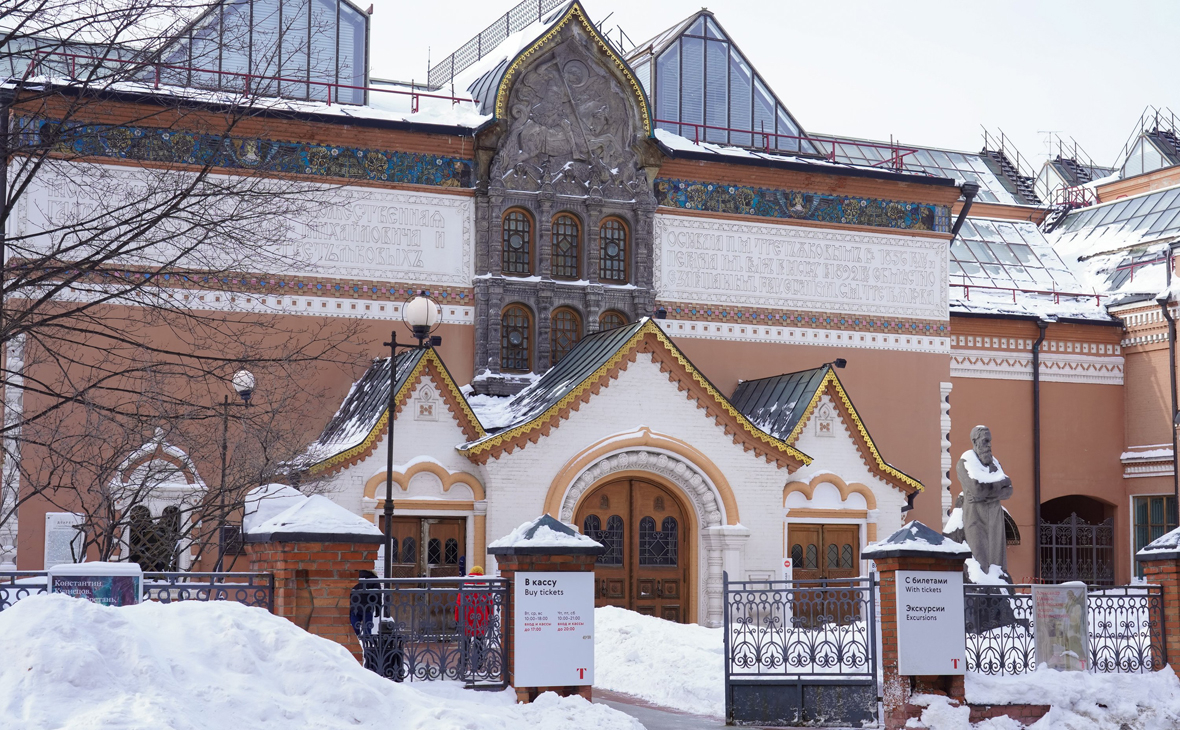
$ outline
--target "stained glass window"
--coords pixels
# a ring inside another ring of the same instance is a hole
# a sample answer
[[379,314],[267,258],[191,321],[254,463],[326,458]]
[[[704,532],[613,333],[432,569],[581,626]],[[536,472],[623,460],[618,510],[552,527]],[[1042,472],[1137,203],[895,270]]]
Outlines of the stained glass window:
[[567,354],[571,351],[581,337],[581,320],[573,310],[563,307],[554,311],[551,318],[550,332],[551,348],[551,366],[555,365]]
[[599,319],[601,332],[615,329],[623,326],[627,323],[625,317],[620,313],[616,311],[607,311],[602,314]]
[[580,251],[580,229],[576,220],[572,216],[563,214],[554,219],[552,230],[552,258],[551,265],[553,278],[578,279],[580,275],[579,267]]
[[513,372],[528,372],[531,368],[531,319],[527,310],[522,305],[511,305],[503,311],[501,326],[501,370]]
[[502,270],[504,274],[521,275],[531,275],[531,265],[532,222],[527,214],[519,210],[512,210],[506,214],[503,221],[502,240]]
[[616,219],[607,219],[600,228],[600,264],[599,277],[600,281],[615,283],[627,283],[627,230],[624,224]]
[[678,529],[677,521],[671,517],[667,517],[662,521],[661,529],[657,531],[654,518],[647,516],[641,519],[639,527],[639,564],[646,566],[676,566],[678,562]]

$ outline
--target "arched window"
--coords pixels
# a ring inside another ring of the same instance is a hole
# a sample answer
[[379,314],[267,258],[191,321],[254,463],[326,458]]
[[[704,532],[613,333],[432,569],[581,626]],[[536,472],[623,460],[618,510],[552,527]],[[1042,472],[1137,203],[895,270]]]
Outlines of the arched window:
[[458,563],[459,557],[458,541],[453,538],[448,538],[445,543],[444,548],[444,562],[449,565],[454,565]]
[[413,564],[417,562],[417,547],[416,540],[410,536],[403,539],[401,559],[403,564]]
[[651,516],[646,516],[640,520],[639,531],[639,565],[651,565],[676,566],[678,562],[678,529],[677,521],[672,517],[666,517],[662,522],[661,529],[657,532],[655,520]]
[[442,542],[437,538],[431,538],[428,540],[427,559],[428,565],[438,565],[443,562],[442,549]]
[[616,311],[608,311],[601,314],[599,318],[600,327],[600,331],[606,331],[615,329],[626,325],[626,318],[620,313]]
[[529,372],[531,368],[531,318],[528,311],[523,306],[514,304],[505,308],[502,314],[501,329],[501,370],[511,372]]
[[623,222],[617,219],[612,218],[604,221],[600,229],[600,255],[599,280],[604,282],[617,283],[626,283],[628,278],[627,273],[627,259],[628,237],[627,230]]
[[553,277],[563,279],[580,279],[579,263],[580,259],[580,228],[576,219],[568,214],[560,214],[554,219],[552,229],[552,258],[551,265]]
[[532,219],[522,210],[515,209],[509,211],[504,217],[502,227],[502,273],[512,275],[530,275],[532,262]]
[[606,552],[597,558],[597,564],[614,566],[622,565],[623,519],[617,515],[611,515],[607,520],[606,530],[602,529],[600,517],[594,515],[588,515],[583,521],[583,533],[606,547]]
[[551,318],[551,366],[555,366],[563,357],[571,351],[581,337],[582,332],[581,321],[578,315],[570,308],[563,307],[554,311]]

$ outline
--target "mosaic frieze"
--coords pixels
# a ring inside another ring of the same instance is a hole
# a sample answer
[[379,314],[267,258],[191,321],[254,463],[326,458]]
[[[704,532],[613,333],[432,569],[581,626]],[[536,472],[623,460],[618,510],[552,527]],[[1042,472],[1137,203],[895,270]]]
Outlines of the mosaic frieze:
[[689,210],[751,215],[763,217],[919,231],[950,232],[950,207],[938,205],[735,185],[658,178],[654,184],[658,205]]
[[659,301],[656,306],[665,308],[669,318],[685,321],[743,323],[761,326],[792,326],[819,329],[845,329],[903,334],[935,334],[949,332],[949,325],[945,321],[883,316],[863,316],[835,313],[819,313],[811,311],[701,305],[687,302],[671,302]]
[[181,164],[208,165],[224,168],[339,178],[382,181],[455,188],[472,186],[472,162],[467,159],[427,154],[248,138],[196,133],[182,130],[126,126],[63,124],[50,120],[24,118],[18,120],[23,145],[45,147],[57,154]]

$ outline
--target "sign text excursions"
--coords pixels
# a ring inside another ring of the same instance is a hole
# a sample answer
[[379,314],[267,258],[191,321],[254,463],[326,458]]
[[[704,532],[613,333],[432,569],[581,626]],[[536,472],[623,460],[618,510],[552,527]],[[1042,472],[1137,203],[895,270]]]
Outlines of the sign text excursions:
[[920,237],[832,231],[781,225],[764,225],[663,215],[656,215],[657,297],[667,300],[723,304],[742,304],[797,309],[946,319],[948,306],[946,241]]
[[962,573],[949,571],[897,571],[895,575],[897,618],[898,671],[900,675],[961,675],[965,673],[965,624],[963,582]]

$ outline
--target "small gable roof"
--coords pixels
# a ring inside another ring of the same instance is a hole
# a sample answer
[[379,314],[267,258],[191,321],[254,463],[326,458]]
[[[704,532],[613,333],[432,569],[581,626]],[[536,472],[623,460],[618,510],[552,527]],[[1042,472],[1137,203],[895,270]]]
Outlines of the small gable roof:
[[650,352],[663,369],[679,372],[682,389],[704,406],[709,417],[718,419],[719,423],[749,450],[782,466],[796,467],[810,463],[811,458],[799,450],[755,426],[712,385],[649,317],[626,326],[590,335],[582,339],[560,362],[515,396],[503,407],[509,418],[499,431],[459,447],[461,453],[482,464],[489,456],[498,458],[502,452],[520,448],[544,435],[605,386],[641,352]]
[[[354,383],[338,410],[319,437],[309,446],[304,458],[304,468],[315,477],[366,459],[387,427],[390,386],[390,358],[376,359],[360,379]],[[404,350],[397,355],[395,376],[396,408],[400,410],[422,377],[433,377],[443,395],[443,399],[455,415],[468,439],[485,436],[485,431],[435,350],[429,347]]]
[[742,382],[735,391],[732,400],[734,406],[759,428],[793,446],[797,443],[809,418],[817,406],[822,395],[827,392],[848,421],[855,442],[869,468],[884,480],[897,486],[908,495],[925,489],[921,482],[889,464],[884,460],[830,363],[818,368]]

